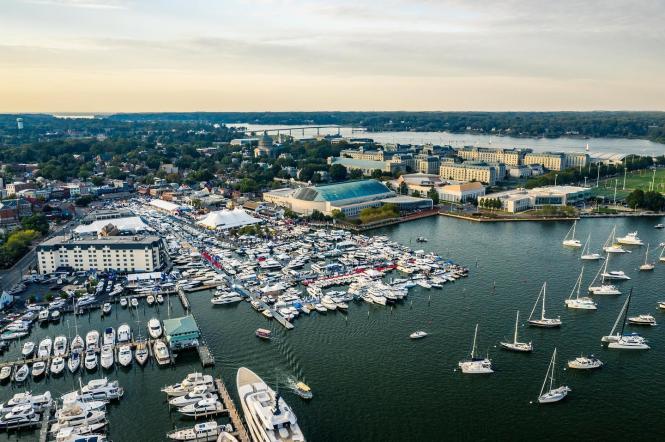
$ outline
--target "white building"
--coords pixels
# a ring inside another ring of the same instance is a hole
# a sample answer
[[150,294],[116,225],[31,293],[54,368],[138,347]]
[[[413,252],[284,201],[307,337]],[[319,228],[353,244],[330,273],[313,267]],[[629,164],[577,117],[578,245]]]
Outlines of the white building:
[[479,198],[478,203],[481,207],[484,200],[494,200],[499,199],[502,203],[502,210],[512,213],[538,208],[545,206],[558,206],[571,205],[588,199],[591,195],[589,188],[573,186],[547,186],[530,189],[521,188],[489,194]]
[[238,208],[232,210],[226,210],[210,212],[209,214],[197,222],[198,225],[214,230],[226,230],[243,226],[256,224],[261,222],[261,220],[250,215],[242,209]]
[[44,242],[37,247],[37,260],[40,274],[49,274],[61,269],[66,269],[70,271],[86,271],[94,269],[98,271],[141,272],[152,272],[160,269],[167,261],[164,242],[159,236],[113,236],[97,238],[72,238],[61,236],[57,236]]

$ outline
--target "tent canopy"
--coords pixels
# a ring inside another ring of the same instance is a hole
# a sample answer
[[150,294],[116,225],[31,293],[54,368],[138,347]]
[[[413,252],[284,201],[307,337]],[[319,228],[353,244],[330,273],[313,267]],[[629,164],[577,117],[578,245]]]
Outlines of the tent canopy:
[[220,229],[224,230],[258,223],[262,220],[253,217],[240,208],[237,208],[233,210],[226,210],[210,212],[207,216],[196,223],[200,225],[212,229]]

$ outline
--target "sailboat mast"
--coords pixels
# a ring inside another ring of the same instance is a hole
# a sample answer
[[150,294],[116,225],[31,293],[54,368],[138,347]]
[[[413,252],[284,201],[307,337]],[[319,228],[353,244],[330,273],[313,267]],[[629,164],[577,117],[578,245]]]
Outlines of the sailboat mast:
[[624,310],[626,310],[627,305],[630,299],[630,294],[629,296],[624,304],[617,317],[609,335],[609,336],[613,336],[619,321],[621,318],[623,314]]
[[551,363],[551,367],[550,386],[550,390],[552,390],[554,381],[555,368],[556,360],[556,349],[555,347],[553,354]]
[[632,295],[632,289],[633,291],[632,287],[629,293],[628,298],[626,303],[626,307],[624,311],[623,320],[621,331],[621,336],[623,336],[626,322],[627,315],[628,313],[630,300]]
[[648,256],[649,248],[649,244],[647,244],[647,246],[645,254],[645,264],[644,262],[645,266],[648,262]]
[[541,315],[541,319],[545,319],[545,310],[546,290],[546,282],[544,282],[542,290],[542,302]]
[[580,290],[583,277],[584,267],[584,265],[578,278],[577,291],[577,299],[579,299]]
[[471,359],[474,359],[476,345],[476,341],[478,326],[478,324],[476,324],[474,335],[473,343],[471,353]]
[[517,344],[518,328],[519,315],[519,311],[517,311],[516,319],[515,323],[514,340],[513,344]]

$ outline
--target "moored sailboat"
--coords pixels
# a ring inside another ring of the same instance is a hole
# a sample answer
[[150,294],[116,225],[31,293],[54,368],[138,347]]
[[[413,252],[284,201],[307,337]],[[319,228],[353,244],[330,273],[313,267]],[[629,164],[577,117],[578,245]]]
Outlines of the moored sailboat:
[[575,238],[576,226],[576,222],[575,220],[572,226],[565,237],[562,243],[564,246],[569,247],[573,247],[577,248],[582,247],[581,241]]
[[494,372],[492,366],[491,360],[488,357],[480,358],[476,356],[476,343],[478,327],[476,323],[473,342],[472,349],[470,354],[471,358],[467,360],[459,361],[458,366],[464,374],[490,374]]
[[[565,300],[565,305],[569,308],[575,309],[596,310],[597,306],[595,302],[589,297],[580,297],[580,290],[584,271],[583,267],[577,280],[570,294],[569,298]],[[573,299],[573,294],[575,296]]]
[[[555,376],[556,358],[557,349],[555,348],[547,370],[546,375],[539,394],[538,401],[541,404],[545,404],[558,402],[564,399],[572,390],[567,386],[554,387]],[[549,380],[549,389],[546,391],[544,390]]]
[[500,345],[505,349],[517,352],[530,352],[534,349],[531,342],[518,342],[518,337],[519,311],[517,311],[515,324],[514,337],[512,342],[500,342]]
[[[547,283],[545,282],[542,287],[540,291],[537,299],[532,310],[528,320],[529,325],[537,327],[547,328],[551,328],[560,327],[562,323],[561,319],[559,317],[555,318],[547,318],[545,315],[546,311],[545,307],[546,299],[546,287]],[[533,315],[539,302],[542,299],[541,313],[540,318],[534,318]]]
[[[632,288],[609,334],[609,335],[601,337],[601,342],[608,343],[608,348],[615,349],[646,350],[650,348],[645,339],[636,333],[624,334],[625,325],[630,302],[632,295]],[[619,322],[619,321],[623,318],[621,332],[614,334]]]

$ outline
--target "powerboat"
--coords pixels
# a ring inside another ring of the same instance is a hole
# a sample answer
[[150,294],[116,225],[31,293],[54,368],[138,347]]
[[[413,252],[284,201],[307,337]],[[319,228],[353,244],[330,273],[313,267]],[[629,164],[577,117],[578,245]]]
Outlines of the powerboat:
[[165,343],[161,340],[156,340],[153,344],[153,353],[158,364],[161,365],[165,365],[169,364],[171,360],[168,348]]
[[[547,370],[545,378],[537,401],[541,404],[546,404],[558,402],[564,399],[572,390],[567,386],[554,387],[556,359],[556,348],[555,348]],[[549,388],[546,392],[545,390],[549,379]]]
[[50,356],[52,348],[52,339],[47,337],[40,342],[39,347],[37,353],[37,357],[42,358],[47,358]]
[[132,352],[130,345],[126,344],[125,345],[121,345],[118,351],[118,361],[122,367],[126,367],[130,365],[132,361],[133,357]]
[[533,351],[533,346],[531,342],[518,342],[518,337],[519,311],[517,311],[516,317],[514,334],[514,338],[512,342],[500,342],[501,347],[507,350],[518,352],[529,352]]
[[124,308],[128,306],[128,303],[127,298],[123,298],[125,297],[121,298],[120,299],[120,306]]
[[228,293],[221,294],[212,298],[210,302],[215,305],[222,305],[234,303],[242,301],[243,298],[238,294],[234,292],[230,292]]
[[32,377],[36,379],[44,375],[45,375],[47,367],[46,362],[42,361],[37,361],[32,365],[31,374],[32,372]]
[[67,350],[67,337],[63,335],[59,335],[54,339],[53,346],[53,355],[56,356],[62,356],[66,354]]
[[102,345],[100,362],[101,366],[105,369],[109,369],[113,366],[114,360],[114,347],[109,344]]
[[657,323],[654,317],[650,314],[640,314],[640,315],[627,318],[628,323],[634,325],[639,325],[656,326]]
[[86,350],[84,359],[84,363],[85,367],[88,371],[92,371],[96,369],[97,367],[97,356],[94,350]]
[[130,326],[126,323],[124,323],[118,327],[117,334],[117,342],[120,343],[126,343],[130,341],[131,339],[131,330]]
[[106,442],[107,440],[103,434],[95,434],[96,431],[104,429],[108,423],[107,420],[92,424],[85,424],[73,427],[69,427],[59,428],[55,435],[55,442]]
[[148,332],[151,338],[156,339],[160,338],[162,334],[162,328],[160,320],[156,318],[151,318],[148,322]]
[[71,340],[70,345],[70,352],[73,353],[80,353],[84,351],[85,345],[83,338],[79,335],[77,335]]
[[38,315],[38,322],[40,323],[47,322],[50,316],[50,311],[46,308],[42,310],[41,310]]
[[65,367],[65,361],[63,357],[61,356],[55,356],[51,361],[50,369],[49,370],[51,374],[56,375],[61,374]]
[[419,330],[414,332],[409,335],[410,339],[420,339],[426,337],[428,334],[424,331]]
[[159,294],[156,296],[156,300],[158,304],[162,304],[164,303],[164,299],[163,295]]
[[83,402],[96,401],[104,401],[106,402],[119,399],[123,396],[124,390],[119,386],[118,381],[109,381],[105,378],[90,380],[87,385],[83,386],[80,390],[75,390],[60,397],[65,402],[70,402],[79,401]]
[[176,407],[182,407],[187,405],[196,403],[204,399],[217,398],[217,395],[208,391],[208,387],[205,385],[198,385],[193,390],[182,396],[178,396],[173,398],[169,400],[169,405]]
[[8,365],[9,366],[5,366],[0,369],[0,382],[4,383],[9,381],[11,377],[12,371],[12,366]]
[[492,366],[491,360],[488,358],[480,358],[476,356],[476,341],[478,328],[478,324],[476,324],[472,349],[470,354],[471,358],[467,360],[459,361],[458,366],[464,374],[490,374],[494,372]]
[[205,422],[197,424],[193,427],[184,429],[174,430],[166,434],[169,440],[181,441],[211,442],[218,441],[223,429],[214,421]]
[[133,307],[138,307],[138,303],[139,303],[137,298],[136,297],[132,297],[130,300],[130,306]]
[[0,405],[0,414],[6,413],[16,406],[29,404],[36,412],[40,413],[50,408],[53,403],[53,400],[50,391],[47,391],[39,395],[34,395],[30,392],[16,393],[11,399]]
[[199,386],[205,386],[209,392],[215,391],[213,376],[198,372],[194,372],[189,374],[180,382],[163,388],[161,391],[172,397],[182,396],[193,390]]
[[28,358],[29,357],[34,353],[35,347],[35,343],[32,341],[26,341],[23,345],[22,347],[21,354],[24,358]]
[[600,368],[603,366],[603,362],[599,359],[592,355],[590,356],[580,356],[567,362],[568,368],[574,369],[587,370]]
[[114,328],[112,327],[107,327],[104,331],[102,342],[102,345],[105,346],[105,345],[114,346],[116,341],[116,333]]
[[617,271],[609,271],[602,273],[602,275],[605,279],[616,280],[630,280],[631,278],[627,275],[626,275],[624,271],[619,270]]
[[71,352],[69,358],[67,362],[67,366],[70,373],[74,373],[79,369],[81,362],[81,357],[79,352]]
[[304,399],[308,400],[313,398],[313,394],[311,389],[309,386],[302,382],[297,382],[293,391],[296,394],[300,397]]
[[145,364],[149,356],[149,351],[147,347],[147,343],[144,339],[140,338],[136,342],[136,348],[134,354],[137,362],[141,366]]
[[272,337],[272,333],[271,331],[267,329],[260,328],[255,331],[255,335],[260,338],[263,339],[270,340]]
[[24,382],[27,378],[30,372],[30,370],[27,364],[22,364],[14,373],[14,381],[18,383],[20,383]]
[[155,297],[152,295],[148,295],[146,298],[146,303],[149,305],[147,306],[152,306],[155,302]]
[[[532,310],[528,320],[528,324],[535,327],[547,328],[551,328],[560,327],[562,323],[561,318],[546,318],[545,313],[546,287],[546,281],[542,287],[535,304]],[[542,301],[541,314],[540,318],[534,318],[533,315],[538,304],[542,297]]]
[[305,439],[294,412],[279,395],[274,392],[260,377],[247,368],[242,367],[238,370],[236,380],[238,393],[244,414],[247,423],[253,440],[260,441],[276,441],[281,440],[295,442],[303,442]]
[[110,303],[104,303],[102,309],[102,313],[106,315],[111,313],[112,307]]
[[644,245],[643,241],[638,237],[638,232],[637,231],[628,233],[623,237],[618,237],[616,241],[620,244],[629,245],[635,245],[640,246]]
[[86,349],[89,350],[95,350],[99,349],[99,332],[96,330],[90,330],[86,335]]
[[0,418],[0,428],[9,429],[19,428],[33,426],[39,423],[40,417],[35,411],[31,404],[24,404],[12,408],[11,411]]
[[181,414],[192,417],[207,416],[218,414],[224,411],[223,405],[216,396],[211,398],[203,399],[195,403],[184,406],[178,409]]

